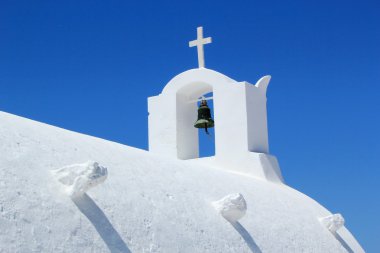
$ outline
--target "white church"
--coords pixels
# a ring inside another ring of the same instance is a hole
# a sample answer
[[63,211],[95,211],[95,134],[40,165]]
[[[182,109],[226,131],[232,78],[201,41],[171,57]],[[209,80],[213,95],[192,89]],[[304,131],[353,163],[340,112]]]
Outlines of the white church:
[[[136,148],[63,129],[0,111],[0,253],[37,252],[104,252],[143,253],[147,252],[180,253],[232,252],[245,253],[313,252],[318,253],[365,252],[344,224],[343,214],[330,212],[316,201],[287,185],[283,179],[278,161],[269,151],[266,102],[266,93],[271,77],[266,75],[254,83],[234,80],[218,72],[206,68],[203,49],[205,44],[211,43],[211,37],[203,38],[203,30],[200,26],[197,30],[197,39],[189,43],[190,47],[197,47],[199,67],[179,74],[170,80],[158,95],[148,98],[149,151]],[[214,127],[215,156],[199,158],[199,134],[204,134],[208,127]],[[210,109],[205,105],[211,99],[213,103],[213,116],[205,118],[203,112]]]

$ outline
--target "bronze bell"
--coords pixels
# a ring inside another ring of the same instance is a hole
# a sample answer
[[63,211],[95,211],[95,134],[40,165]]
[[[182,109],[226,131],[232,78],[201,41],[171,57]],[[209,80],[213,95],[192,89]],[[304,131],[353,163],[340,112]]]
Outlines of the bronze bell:
[[204,128],[206,133],[209,134],[208,132],[208,128],[210,128],[214,127],[214,121],[211,117],[211,111],[207,104],[207,101],[203,99],[200,104],[199,108],[198,109],[198,118],[194,125],[195,128]]

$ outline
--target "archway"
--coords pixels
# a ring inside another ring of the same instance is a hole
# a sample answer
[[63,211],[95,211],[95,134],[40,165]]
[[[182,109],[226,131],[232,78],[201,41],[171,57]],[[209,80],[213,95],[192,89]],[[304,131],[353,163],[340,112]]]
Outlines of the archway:
[[[206,157],[210,157],[215,155],[215,127],[211,128],[208,128],[208,133],[203,129],[198,129],[199,154],[199,158]],[[214,109],[213,96],[213,92],[209,92],[211,93],[204,94],[202,95],[206,100],[211,112],[211,116],[214,120]],[[202,99],[199,99],[197,105],[199,108]]]
[[149,151],[156,154],[177,159],[190,159],[199,157],[199,147],[198,130],[193,125],[197,118],[197,99],[204,94],[213,92],[215,131],[215,156],[211,159],[204,159],[209,163],[221,168],[237,171],[273,181],[282,181],[276,159],[269,155],[266,109],[266,92],[271,76],[264,76],[254,85],[247,82],[238,82],[226,76],[215,71],[203,68],[187,70],[170,80],[159,95],[148,98],[149,126]]
[[265,76],[258,81],[256,85],[245,82],[238,82],[224,75],[212,70],[202,68],[185,71],[170,80],[159,95],[148,98],[149,124],[149,150],[163,155],[183,159],[190,159],[199,157],[199,145],[197,129],[192,126],[197,116],[197,106],[195,102],[190,102],[205,94],[213,92],[215,131],[215,156],[218,161],[239,163],[248,152],[268,153],[267,121],[266,116],[266,89],[271,76]]
[[[178,90],[176,94],[176,119],[177,117],[176,126],[176,130],[177,134],[176,138],[177,142],[176,144],[177,148],[177,157],[180,159],[189,159],[198,158],[200,154],[200,149],[199,144],[201,140],[201,144],[203,140],[199,138],[199,130],[196,128],[194,128],[194,124],[197,118],[197,114],[199,98],[206,94],[212,94],[214,88],[209,84],[201,82],[196,83],[190,83]],[[212,140],[210,140],[212,143],[211,147],[215,155],[215,142]],[[211,130],[214,137],[214,130]],[[216,112],[213,113],[216,115]]]

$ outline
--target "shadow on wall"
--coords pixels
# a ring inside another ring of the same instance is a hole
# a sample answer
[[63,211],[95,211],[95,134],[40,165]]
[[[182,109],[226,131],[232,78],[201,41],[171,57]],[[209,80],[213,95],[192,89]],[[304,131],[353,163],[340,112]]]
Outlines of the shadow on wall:
[[73,201],[78,208],[89,220],[93,225],[111,252],[112,253],[131,253],[131,252],[123,240],[118,233],[114,228],[106,216],[103,212],[90,197],[86,194],[78,197],[72,198]]
[[237,222],[230,222],[231,224],[235,229],[241,236],[245,241],[250,249],[253,253],[262,253],[261,249],[258,246],[255,242],[251,235],[249,233],[240,223],[236,221]]
[[347,251],[349,253],[354,253],[354,252],[350,247],[338,233],[334,232],[332,233],[334,236],[341,244]]

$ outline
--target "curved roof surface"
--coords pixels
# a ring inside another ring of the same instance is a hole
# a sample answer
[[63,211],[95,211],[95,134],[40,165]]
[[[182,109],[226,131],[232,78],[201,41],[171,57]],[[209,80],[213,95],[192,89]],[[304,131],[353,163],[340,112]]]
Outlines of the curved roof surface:
[[[319,218],[331,213],[313,200],[299,192],[285,185],[278,185],[196,164],[189,161],[167,160],[148,152],[97,138],[72,132],[5,113],[0,112],[0,252],[182,252],[347,252],[347,244],[354,252],[364,252],[345,227],[338,230],[338,239],[319,223]],[[74,201],[62,192],[59,183],[51,176],[51,170],[75,163],[81,163],[88,160],[93,160],[108,168],[108,179],[102,184],[90,190],[86,195]],[[211,203],[230,193],[242,193],[246,200],[248,207],[246,215],[234,227],[215,211]]]

